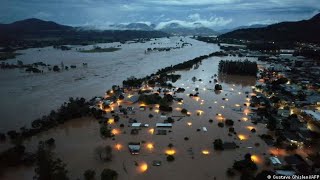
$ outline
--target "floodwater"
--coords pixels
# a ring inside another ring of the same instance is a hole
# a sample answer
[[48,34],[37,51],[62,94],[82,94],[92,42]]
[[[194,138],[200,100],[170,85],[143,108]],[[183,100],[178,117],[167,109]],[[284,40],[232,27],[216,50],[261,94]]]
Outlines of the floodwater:
[[[47,114],[52,110],[56,109],[71,97],[79,97],[90,98],[104,95],[105,91],[115,84],[121,84],[123,80],[131,76],[142,77],[154,73],[157,69],[176,64],[199,56],[208,54],[219,49],[217,45],[200,42],[187,37],[171,37],[170,39],[166,38],[161,38],[144,43],[139,43],[121,44],[121,50],[115,52],[99,53],[82,53],[75,50],[81,48],[90,50],[93,46],[75,46],[71,51],[65,51],[54,49],[50,47],[30,49],[19,51],[22,55],[7,61],[9,63],[15,63],[20,59],[24,64],[28,64],[41,61],[47,64],[60,66],[62,61],[65,66],[76,65],[78,68],[64,71],[58,73],[54,72],[46,72],[43,74],[30,74],[18,69],[12,70],[0,70],[0,112],[1,116],[0,121],[0,132],[5,132],[25,126],[28,127],[33,120]],[[154,52],[145,54],[145,50],[150,47],[174,47],[179,43],[181,44],[180,39],[193,45],[182,48],[163,52]],[[108,44],[97,44],[101,47],[116,47],[121,43],[110,43]],[[82,63],[88,63],[88,67],[83,67]]]
[[[187,71],[179,71],[175,73],[183,75],[174,85],[178,87],[184,87],[187,92],[175,94],[184,99],[183,103],[176,103],[172,104],[174,111],[166,115],[176,120],[167,135],[156,135],[156,129],[155,124],[164,120],[160,115],[155,105],[151,111],[148,107],[145,111],[139,111],[139,104],[135,104],[136,114],[128,116],[140,122],[149,124],[149,128],[141,128],[138,135],[130,135],[130,128],[127,118],[121,117],[120,122],[109,125],[119,133],[115,136],[115,140],[101,138],[99,134],[99,123],[95,120],[86,118],[73,120],[40,135],[32,138],[26,144],[29,151],[35,151],[38,141],[52,137],[56,139],[56,146],[53,150],[56,156],[66,161],[70,177],[83,179],[83,172],[88,169],[96,169],[98,179],[103,168],[110,168],[116,170],[119,174],[118,180],[133,179],[145,180],[152,179],[187,179],[193,180],[204,179],[216,179],[220,180],[227,179],[226,170],[233,165],[234,160],[241,160],[246,153],[254,154],[254,160],[261,169],[269,167],[264,167],[264,159],[269,155],[268,146],[257,136],[268,132],[263,124],[253,125],[250,120],[250,110],[243,106],[251,95],[252,87],[255,83],[255,78],[240,76],[232,76],[221,79],[223,90],[220,94],[213,91],[214,83],[208,83],[213,80],[212,76],[217,73],[217,66],[220,58],[214,57],[203,61],[197,68]],[[33,167],[9,170],[5,175],[4,179],[32,179],[33,173]],[[95,158],[95,148],[111,144],[113,148],[113,158],[111,162],[102,162]],[[225,142],[236,142],[240,147],[235,150],[213,151],[213,140],[220,138]],[[232,119],[237,135],[228,136],[228,127],[219,128],[217,122],[224,122],[225,118]],[[140,155],[130,155],[127,146],[129,142],[143,142]],[[175,161],[167,163],[165,153],[169,143],[173,143]],[[179,118],[173,116],[182,116],[180,108],[186,108],[192,115]],[[194,92],[195,87],[199,88],[199,98],[191,98],[187,95]],[[158,167],[152,165],[152,160],[160,160],[163,164]],[[192,77],[200,78],[203,80],[192,82]],[[250,128],[255,128],[257,132],[252,134]],[[124,128],[118,127],[121,123],[125,124]],[[154,118],[149,118],[148,114],[153,114]],[[203,131],[201,127],[206,127],[208,131]],[[255,143],[259,143],[261,145],[256,148]],[[213,119],[213,123],[209,123],[209,119]],[[154,129],[154,134],[149,130]],[[128,105],[121,103],[124,107]],[[153,149],[149,144],[153,144]],[[186,136],[189,140],[185,141]]]

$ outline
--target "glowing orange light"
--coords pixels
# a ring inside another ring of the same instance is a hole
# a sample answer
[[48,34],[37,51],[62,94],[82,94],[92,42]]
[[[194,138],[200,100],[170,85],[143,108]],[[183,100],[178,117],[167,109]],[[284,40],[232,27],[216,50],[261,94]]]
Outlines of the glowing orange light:
[[169,149],[164,152],[168,155],[173,155],[177,152],[173,149]]
[[274,148],[270,148],[269,150],[270,154],[272,154],[276,156],[286,156],[287,154],[286,150],[284,149]]
[[197,112],[200,116],[201,115],[205,112],[201,110],[197,110]]
[[247,130],[248,128],[251,132],[252,129],[255,129],[255,127],[251,126],[247,126]]
[[152,129],[149,129],[149,133],[152,134],[154,134],[154,128],[150,128]]
[[179,111],[183,110],[182,109],[178,107],[176,108],[174,109],[178,111]]
[[159,110],[157,109],[153,111],[157,112],[155,113],[159,113]]
[[195,97],[195,100],[198,101],[200,100],[200,97]]
[[248,121],[248,118],[247,117],[243,117],[242,120],[244,121]]
[[246,114],[250,113],[250,110],[248,109],[244,109],[244,113]]
[[106,123],[110,124],[114,124],[115,120],[114,122],[114,119],[108,119],[108,122]]
[[240,140],[246,140],[247,138],[245,135],[241,134],[239,134],[238,137]]
[[140,106],[147,106],[143,103],[140,103]]
[[259,156],[255,155],[251,155],[251,160],[256,163],[259,164],[262,162],[261,158]]
[[115,147],[119,152],[122,148],[122,145],[120,144],[116,144]]
[[211,153],[207,150],[202,150],[202,154],[207,155]]
[[148,170],[148,167],[147,163],[143,162],[144,163],[141,163],[139,167],[139,171],[142,173]]
[[148,143],[146,147],[150,150],[154,149],[154,145],[152,143]]
[[158,104],[156,104],[155,107],[158,108],[161,106]]
[[116,129],[112,129],[111,133],[114,135],[116,135],[120,134],[120,131]]

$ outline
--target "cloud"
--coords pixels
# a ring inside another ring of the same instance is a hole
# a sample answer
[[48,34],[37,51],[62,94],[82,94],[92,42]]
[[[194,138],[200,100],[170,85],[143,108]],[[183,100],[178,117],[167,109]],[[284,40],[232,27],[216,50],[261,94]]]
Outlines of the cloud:
[[226,19],[222,17],[210,17],[209,19],[205,19],[201,18],[199,14],[195,13],[197,14],[192,14],[188,16],[188,20],[173,20],[157,23],[159,24],[155,28],[159,30],[164,28],[168,25],[174,23],[178,24],[184,27],[193,28],[201,26],[212,28],[224,26],[232,22],[232,19]]
[[248,24],[249,26],[258,24],[267,25],[277,23],[279,22],[276,20],[271,19],[267,19],[265,20],[255,21],[251,22]]
[[174,5],[185,6],[189,6],[196,5],[194,6],[205,5],[211,5],[224,4],[228,4],[238,2],[240,2],[240,0],[142,0],[145,2],[152,3],[160,5]]

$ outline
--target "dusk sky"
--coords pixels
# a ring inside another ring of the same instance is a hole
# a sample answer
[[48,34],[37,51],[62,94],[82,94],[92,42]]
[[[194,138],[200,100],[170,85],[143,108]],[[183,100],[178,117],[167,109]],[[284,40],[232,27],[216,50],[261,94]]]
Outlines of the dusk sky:
[[285,21],[293,21],[307,19],[320,12],[320,0],[46,0],[0,0],[1,4],[0,9],[0,23],[7,23],[32,17],[41,19],[54,21],[61,24],[76,26],[91,26],[99,28],[106,28],[111,24],[118,23],[141,22],[152,23],[156,24],[159,29],[168,23],[175,22],[188,26],[193,26],[194,23],[199,23],[216,30],[235,27],[243,25],[260,24],[267,24]]

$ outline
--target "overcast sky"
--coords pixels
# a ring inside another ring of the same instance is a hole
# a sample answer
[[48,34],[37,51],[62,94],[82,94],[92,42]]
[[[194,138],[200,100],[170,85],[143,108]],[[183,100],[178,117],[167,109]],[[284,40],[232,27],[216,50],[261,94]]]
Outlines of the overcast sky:
[[216,30],[235,27],[243,25],[260,24],[268,24],[283,21],[292,21],[306,19],[320,12],[320,0],[0,0],[0,23],[9,23],[15,21],[33,17],[57,22],[63,24],[77,26],[91,26],[103,28],[111,24],[116,23],[143,22],[156,24],[160,28],[168,23],[175,22],[189,26],[193,26],[194,23],[199,23]]

